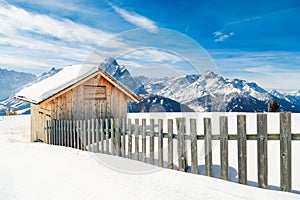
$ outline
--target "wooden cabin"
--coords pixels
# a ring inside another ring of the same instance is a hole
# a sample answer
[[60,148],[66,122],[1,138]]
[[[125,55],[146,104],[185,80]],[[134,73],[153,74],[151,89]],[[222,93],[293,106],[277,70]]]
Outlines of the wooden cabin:
[[132,92],[123,85],[97,66],[87,65],[76,65],[64,67],[61,71],[54,75],[28,87],[16,94],[15,98],[31,103],[31,141],[46,141],[45,129],[47,120],[81,120],[86,119],[115,118],[126,117],[127,113],[127,107],[128,101],[139,102],[139,98]]

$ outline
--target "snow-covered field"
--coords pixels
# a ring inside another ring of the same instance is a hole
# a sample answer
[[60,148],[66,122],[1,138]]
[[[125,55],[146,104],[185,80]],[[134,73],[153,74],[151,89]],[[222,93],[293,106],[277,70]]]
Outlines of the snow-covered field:
[[[30,116],[12,116],[10,117],[0,117],[0,200],[15,199],[25,200],[46,199],[157,199],[205,199],[209,200],[216,199],[300,199],[299,195],[295,194],[256,188],[225,181],[215,178],[211,178],[200,175],[194,175],[166,169],[160,169],[150,165],[114,156],[96,154],[85,152],[70,148],[49,145],[38,143],[29,143],[29,132]],[[122,172],[111,168],[99,161],[108,161],[108,162],[139,169],[152,170],[154,173],[144,173],[134,174]],[[277,144],[269,145],[269,159],[277,163],[269,165],[270,172],[280,166],[276,157],[278,153]],[[299,168],[300,156],[293,154],[293,169]],[[248,163],[257,162],[252,158],[257,152],[251,152],[251,147],[249,147],[250,155],[248,158]],[[231,173],[235,171],[235,164],[234,156],[230,156]],[[293,189],[299,189],[300,182],[299,178],[293,180]],[[255,166],[249,168],[251,174],[255,174]],[[293,152],[300,152],[298,148],[293,144]],[[230,150],[234,150],[237,143],[230,145]],[[214,165],[218,162],[217,156],[215,156]],[[214,152],[218,151],[217,145],[215,145]],[[292,174],[298,176],[295,169]],[[201,164],[203,158],[198,158]],[[231,177],[237,176],[233,174]]]

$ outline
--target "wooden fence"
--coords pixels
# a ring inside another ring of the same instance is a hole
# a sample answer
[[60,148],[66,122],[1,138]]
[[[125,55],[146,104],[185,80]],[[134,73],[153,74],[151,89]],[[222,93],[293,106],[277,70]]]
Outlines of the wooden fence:
[[[177,153],[178,170],[186,172],[188,168],[187,155],[187,148],[186,141],[190,139],[191,173],[198,174],[198,159],[197,140],[204,140],[205,158],[205,174],[212,177],[212,140],[219,140],[220,144],[220,177],[225,180],[229,180],[228,147],[228,140],[237,140],[238,152],[238,182],[242,184],[247,184],[247,140],[257,140],[258,187],[263,188],[268,188],[268,140],[280,140],[280,190],[291,192],[292,188],[291,177],[291,140],[300,140],[300,134],[291,134],[291,113],[280,113],[280,133],[274,134],[268,134],[267,127],[267,114],[257,114],[257,134],[246,134],[246,115],[237,115],[237,134],[228,134],[228,117],[222,115],[219,121],[220,133],[216,134],[212,134],[212,125],[211,118],[204,118],[204,134],[197,133],[197,123],[196,119],[190,119],[190,134],[186,133],[186,118],[176,118],[176,135],[173,126],[173,119],[167,119],[167,133],[163,133],[163,119],[158,119],[158,130],[156,133],[154,119],[150,119],[150,128],[146,129],[146,119],[142,119],[142,124],[140,128],[139,119],[135,119],[134,123],[129,119],[102,119],[80,120],[71,121],[69,120],[55,120],[47,121],[46,131],[47,135],[47,143],[55,145],[60,145],[98,153],[105,153],[129,158],[146,162],[146,151],[150,156],[149,163],[154,164],[155,153],[157,152],[158,166],[163,168],[163,162],[167,160],[167,168],[172,169],[174,168],[173,150],[175,139],[177,143]],[[163,143],[165,137],[168,142],[167,147],[168,154],[166,159],[163,156]],[[155,152],[154,145],[155,139],[157,138],[158,148]],[[149,137],[148,150],[146,144],[146,137]],[[140,143],[141,138],[141,148],[139,147]]]

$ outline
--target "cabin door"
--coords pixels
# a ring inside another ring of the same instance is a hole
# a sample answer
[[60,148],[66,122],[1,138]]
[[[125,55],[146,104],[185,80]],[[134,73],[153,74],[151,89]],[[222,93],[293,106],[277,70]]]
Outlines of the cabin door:
[[107,87],[103,86],[85,85],[85,91],[84,89],[85,95],[85,99],[84,103],[85,111],[85,119],[98,119],[107,117],[106,113],[107,107],[106,92],[106,88]]

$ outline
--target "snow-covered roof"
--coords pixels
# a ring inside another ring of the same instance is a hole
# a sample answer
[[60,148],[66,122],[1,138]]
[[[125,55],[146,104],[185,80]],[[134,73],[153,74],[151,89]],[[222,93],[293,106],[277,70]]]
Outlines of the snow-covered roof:
[[27,87],[18,92],[15,96],[15,98],[32,103],[38,104],[46,100],[64,90],[74,85],[80,81],[98,73],[100,74],[107,80],[127,95],[133,100],[138,102],[139,98],[132,92],[100,68],[96,65],[89,65],[83,64],[85,65],[73,65],[65,67],[60,71],[54,75],[41,81]]

